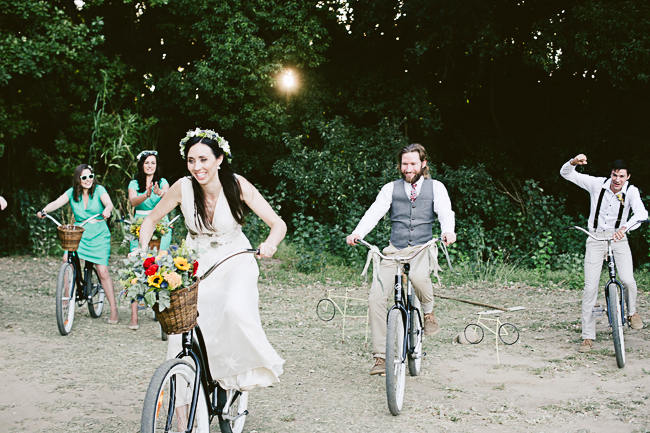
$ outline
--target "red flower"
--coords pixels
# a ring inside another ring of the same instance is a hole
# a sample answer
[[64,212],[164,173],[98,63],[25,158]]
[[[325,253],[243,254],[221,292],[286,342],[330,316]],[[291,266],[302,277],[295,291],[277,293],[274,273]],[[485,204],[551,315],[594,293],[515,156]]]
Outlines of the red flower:
[[193,271],[192,276],[195,276],[198,269],[198,261],[194,261],[193,264]]
[[[155,263],[155,257],[149,257],[144,261],[143,266],[146,270],[147,269],[152,265]],[[151,274],[146,274],[149,275],[153,275]]]
[[145,273],[148,276],[154,275],[158,269],[158,265],[154,264],[153,264],[146,268]]

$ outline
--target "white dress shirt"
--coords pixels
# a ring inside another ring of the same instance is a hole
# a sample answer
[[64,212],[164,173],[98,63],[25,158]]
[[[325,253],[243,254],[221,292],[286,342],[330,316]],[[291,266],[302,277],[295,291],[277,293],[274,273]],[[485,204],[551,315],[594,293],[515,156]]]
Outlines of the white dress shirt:
[[[391,206],[392,202],[393,188],[394,182],[390,182],[382,187],[377,196],[375,201],[365,213],[353,232],[363,238],[372,230],[383,216],[387,213]],[[432,184],[433,190],[434,211],[438,217],[441,229],[441,233],[454,233],[455,227],[455,214],[453,211],[448,193],[444,185],[437,180],[433,180]],[[408,182],[403,182],[405,195],[410,198],[412,187]],[[422,176],[416,183],[416,194],[419,195],[424,181]]]
[[[624,208],[619,228],[624,227],[634,230],[640,226],[634,226],[636,222],[648,219],[648,213],[642,202],[638,188],[626,182],[618,195],[613,193],[611,189],[611,179],[604,177],[595,177],[577,172],[575,167],[568,161],[562,167],[560,171],[561,176],[589,192],[590,196],[590,213],[588,221],[589,229],[593,230],[596,209],[601,190],[605,189],[599,212],[597,231],[613,231],[618,217],[620,206],[621,193],[625,194]],[[633,213],[630,218],[630,209]]]

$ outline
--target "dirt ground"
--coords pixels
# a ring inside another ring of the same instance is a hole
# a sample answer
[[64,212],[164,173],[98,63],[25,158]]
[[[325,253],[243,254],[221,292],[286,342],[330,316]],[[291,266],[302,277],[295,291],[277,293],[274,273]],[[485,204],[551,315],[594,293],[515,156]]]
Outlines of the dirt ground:
[[[521,340],[513,346],[499,346],[501,363],[497,363],[494,340],[488,338],[478,345],[453,345],[452,340],[482,308],[447,300],[437,300],[436,310],[443,331],[426,340],[422,376],[407,378],[404,408],[400,416],[391,416],[387,408],[384,377],[368,376],[371,361],[368,344],[364,340],[365,321],[358,319],[347,320],[345,341],[341,341],[341,315],[326,323],[317,319],[315,305],[328,286],[343,294],[343,282],[332,282],[304,285],[301,280],[276,282],[267,268],[260,282],[260,311],[269,340],[287,362],[279,385],[252,392],[245,432],[254,432],[584,432],[650,432],[650,333],[647,328],[640,331],[626,331],[627,366],[618,370],[605,317],[598,320],[596,349],[587,355],[576,352],[580,339],[579,328],[580,292],[515,285],[511,287],[442,287],[437,293],[502,305],[523,305],[527,309],[501,316],[520,327]],[[12,257],[0,259],[0,376],[5,378],[0,397],[0,432],[137,432],[144,395],[152,373],[165,356],[166,343],[159,339],[158,326],[145,312],[140,312],[141,328],[136,332],[127,329],[129,311],[126,302],[120,306],[120,325],[110,326],[102,319],[90,319],[86,308],[78,309],[72,333],[64,338],[58,334],[54,312],[54,283],[60,261],[54,259]],[[649,319],[647,297],[639,295],[639,309]],[[351,295],[364,298],[368,290],[359,286]]]

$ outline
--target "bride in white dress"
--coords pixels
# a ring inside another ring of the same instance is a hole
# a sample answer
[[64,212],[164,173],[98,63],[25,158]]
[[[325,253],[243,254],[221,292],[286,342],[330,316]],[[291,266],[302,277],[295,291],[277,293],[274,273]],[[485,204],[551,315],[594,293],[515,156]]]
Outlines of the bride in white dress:
[[[230,151],[228,143],[214,131],[197,129],[189,132],[180,144],[182,157],[186,158],[190,175],[175,182],[142,224],[139,239],[141,248],[148,243],[156,223],[180,203],[188,232],[186,243],[198,252],[198,276],[219,260],[232,253],[252,247],[241,229],[246,205],[270,227],[270,234],[259,246],[259,257],[272,257],[286,232],[286,225],[252,184],[242,177],[233,173],[228,162]],[[266,338],[259,315],[257,282],[259,271],[256,260],[246,253],[228,260],[200,283],[198,295],[199,324],[204,337],[212,377],[225,389],[249,390],[256,387],[268,386],[278,381],[284,361],[275,351]],[[174,358],[181,351],[181,335],[171,335],[169,339],[167,358]]]

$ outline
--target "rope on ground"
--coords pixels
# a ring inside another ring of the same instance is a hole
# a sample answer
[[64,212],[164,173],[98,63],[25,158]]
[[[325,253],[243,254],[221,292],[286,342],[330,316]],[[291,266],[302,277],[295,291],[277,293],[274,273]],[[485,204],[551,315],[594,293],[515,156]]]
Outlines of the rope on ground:
[[434,296],[443,299],[453,300],[456,301],[470,304],[489,308],[504,311],[504,312],[509,310],[508,308],[504,307],[496,306],[484,303],[468,300],[442,295],[434,293]]

